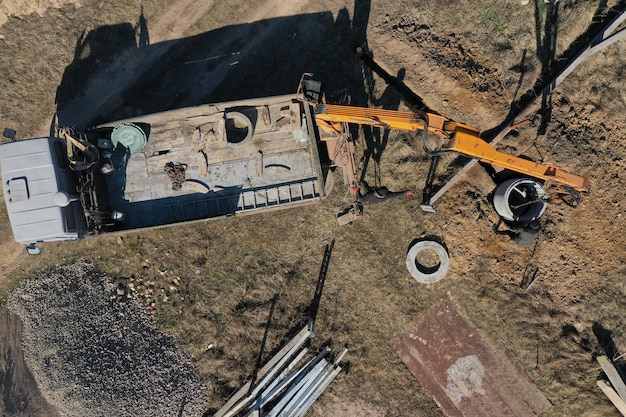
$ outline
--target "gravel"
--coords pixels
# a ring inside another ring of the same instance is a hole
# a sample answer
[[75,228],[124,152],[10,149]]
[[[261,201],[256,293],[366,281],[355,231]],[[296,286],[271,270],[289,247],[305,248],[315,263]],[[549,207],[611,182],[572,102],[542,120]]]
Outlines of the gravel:
[[88,261],[80,261],[70,265],[57,267],[43,272],[38,277],[25,281],[8,297],[8,309],[20,316],[24,324],[23,337],[25,360],[45,397],[56,406],[62,415],[87,417],[94,416],[201,416],[208,407],[208,396],[186,353],[177,347],[173,339],[158,330],[152,318],[136,301],[118,297],[114,280],[98,271]]

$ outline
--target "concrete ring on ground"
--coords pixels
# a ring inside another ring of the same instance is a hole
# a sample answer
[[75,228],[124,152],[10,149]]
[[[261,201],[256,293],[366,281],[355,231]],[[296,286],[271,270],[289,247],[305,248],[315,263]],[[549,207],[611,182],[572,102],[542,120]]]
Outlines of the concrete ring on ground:
[[[446,275],[449,265],[449,255],[447,249],[441,244],[435,241],[429,240],[420,240],[411,246],[407,254],[406,261],[406,265],[409,272],[418,282],[428,284],[436,282],[440,280]],[[435,252],[439,258],[439,264],[432,267],[428,267],[419,263],[416,256],[421,252],[426,250],[430,250]]]
[[541,217],[545,211],[547,207],[546,199],[547,195],[546,191],[538,181],[528,178],[515,178],[501,183],[496,189],[493,196],[493,205],[499,215],[505,220],[523,223],[526,223]]

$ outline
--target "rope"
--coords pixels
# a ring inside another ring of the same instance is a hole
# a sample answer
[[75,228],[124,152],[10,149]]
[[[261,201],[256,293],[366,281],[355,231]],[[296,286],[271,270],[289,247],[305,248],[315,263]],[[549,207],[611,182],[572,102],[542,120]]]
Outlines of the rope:
[[187,168],[187,164],[181,163],[167,162],[164,168],[166,173],[172,182],[172,190],[177,191],[181,189],[182,185],[185,180],[185,172]]

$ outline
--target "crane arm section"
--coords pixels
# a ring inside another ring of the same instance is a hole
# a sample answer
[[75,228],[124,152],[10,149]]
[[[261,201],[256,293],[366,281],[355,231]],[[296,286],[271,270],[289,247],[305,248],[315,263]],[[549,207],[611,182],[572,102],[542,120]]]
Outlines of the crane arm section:
[[331,123],[350,123],[406,131],[421,131],[434,133],[444,139],[444,144],[442,150],[456,152],[507,169],[533,177],[551,181],[571,188],[580,192],[588,192],[590,188],[590,182],[586,179],[577,175],[566,172],[555,166],[536,163],[523,158],[500,152],[480,137],[480,131],[474,127],[455,122],[443,116],[431,113],[421,112],[409,112],[379,109],[342,105],[318,104],[315,110],[316,120]]

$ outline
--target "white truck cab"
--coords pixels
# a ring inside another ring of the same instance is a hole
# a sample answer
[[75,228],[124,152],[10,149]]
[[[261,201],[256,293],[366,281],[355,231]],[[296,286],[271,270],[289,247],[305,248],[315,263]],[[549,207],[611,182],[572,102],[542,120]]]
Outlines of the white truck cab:
[[42,242],[78,240],[86,227],[82,208],[77,196],[77,181],[75,173],[69,169],[64,144],[60,139],[51,137],[38,138],[11,142],[0,145],[0,162],[3,193],[15,241],[29,245]]

